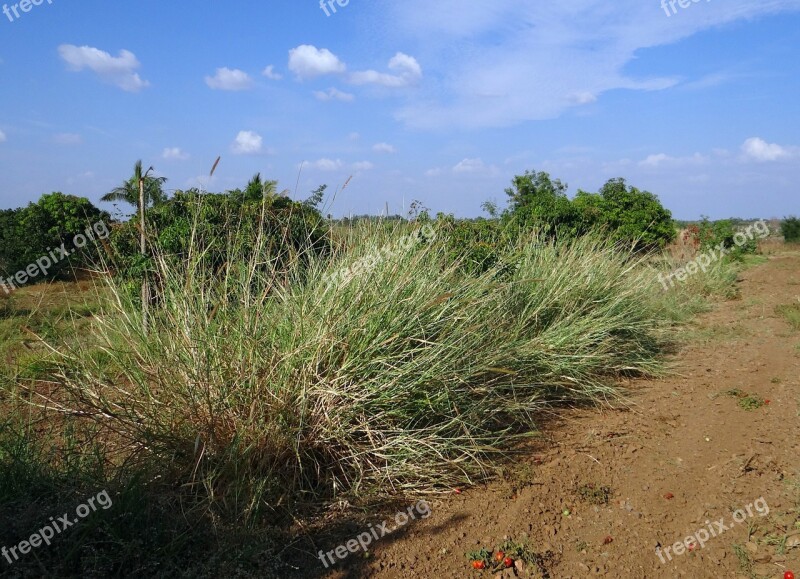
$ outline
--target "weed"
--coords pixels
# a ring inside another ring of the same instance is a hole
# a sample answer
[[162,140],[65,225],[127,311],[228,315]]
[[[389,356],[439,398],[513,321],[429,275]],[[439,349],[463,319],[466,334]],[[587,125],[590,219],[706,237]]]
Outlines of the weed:
[[543,553],[536,552],[531,546],[528,540],[520,542],[512,540],[506,540],[501,547],[501,550],[507,555],[516,560],[520,560],[527,564],[536,568],[543,579],[551,579],[551,575],[550,570],[557,561],[557,556],[554,552],[550,551]]
[[747,411],[753,411],[758,409],[764,406],[766,402],[763,398],[755,396],[747,396],[740,399],[738,403],[741,408]]
[[800,330],[800,302],[786,305],[779,305],[775,307],[775,313],[785,318],[794,331]]
[[753,411],[762,407],[766,404],[766,400],[760,397],[748,394],[740,389],[734,388],[723,393],[725,394],[738,399],[738,405],[743,409],[747,411]]
[[740,571],[749,577],[753,577],[753,563],[749,555],[746,550],[742,545],[734,544],[732,547],[739,564]]
[[597,486],[593,483],[579,486],[576,491],[577,495],[584,501],[594,505],[603,506],[608,505],[613,493],[612,489],[607,486]]
[[786,546],[788,539],[788,535],[774,535],[770,534],[765,537],[764,541],[765,545],[774,546],[778,555],[784,555],[786,551]]

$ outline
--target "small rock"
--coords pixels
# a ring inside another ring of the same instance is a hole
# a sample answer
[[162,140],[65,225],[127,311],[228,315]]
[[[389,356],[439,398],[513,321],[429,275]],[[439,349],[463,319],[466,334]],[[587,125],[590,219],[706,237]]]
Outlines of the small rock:
[[753,559],[754,562],[759,563],[770,563],[772,559],[771,555],[768,553],[764,552],[755,556]]

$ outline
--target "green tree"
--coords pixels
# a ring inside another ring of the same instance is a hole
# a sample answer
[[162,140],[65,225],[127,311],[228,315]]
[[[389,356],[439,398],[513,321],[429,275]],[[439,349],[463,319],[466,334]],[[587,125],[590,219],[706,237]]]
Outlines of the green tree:
[[322,202],[324,198],[324,194],[327,188],[327,185],[322,185],[313,191],[311,196],[303,202],[304,206],[315,209],[319,209]]
[[675,238],[676,232],[671,212],[663,206],[656,195],[627,185],[624,178],[610,179],[601,189],[597,195],[580,191],[574,201],[574,208],[577,214],[577,229],[584,231],[590,228],[599,226],[607,228],[617,240],[629,244],[637,251],[648,251],[663,247]]
[[140,159],[135,163],[133,176],[118,187],[101,197],[101,201],[108,202],[125,202],[135,207],[138,212],[139,206],[139,198],[140,194],[139,185],[140,180],[144,177],[144,194],[146,207],[159,205],[166,201],[167,197],[163,190],[163,185],[168,179],[164,177],[153,177],[145,174],[143,170],[142,161]]
[[566,193],[568,187],[558,179],[552,179],[547,172],[526,171],[523,175],[514,176],[511,187],[504,190],[509,199],[509,206],[506,215],[523,225],[543,226],[550,236],[575,234],[576,214]]
[[[102,221],[105,229],[109,225],[110,216],[94,206],[88,199],[56,192],[42,196],[36,203],[31,203],[25,208],[0,212],[0,266],[6,275],[12,275],[64,244],[67,249],[72,249],[75,236],[79,234],[85,234],[88,228]],[[43,279],[55,277],[70,266],[83,267],[93,259],[94,244],[88,243],[86,248],[52,265],[47,275]]]
[[787,217],[781,224],[781,231],[786,242],[796,242],[800,241],[800,220],[796,217]]

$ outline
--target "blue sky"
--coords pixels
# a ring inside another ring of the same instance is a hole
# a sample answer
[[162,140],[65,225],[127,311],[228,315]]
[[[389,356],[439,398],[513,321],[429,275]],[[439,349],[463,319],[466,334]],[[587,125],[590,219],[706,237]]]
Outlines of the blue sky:
[[[317,0],[292,0],[171,3],[160,1],[47,0],[23,13],[18,0],[4,2],[9,14],[0,15],[0,208],[21,206],[52,190],[98,199],[130,175],[137,158],[167,178],[169,190],[200,186],[215,192],[242,186],[257,171],[302,199],[323,182],[333,190],[353,176],[330,210],[334,214],[379,213],[387,202],[393,214],[417,198],[434,211],[477,216],[484,200],[506,201],[503,191],[513,176],[528,169],[545,170],[577,189],[595,191],[609,178],[623,176],[634,186],[654,192],[677,218],[770,217],[799,213],[800,149],[800,0],[703,0],[663,7],[658,0],[594,0],[458,2],[451,0],[352,0],[326,15]],[[212,180],[207,175],[218,154],[223,158]]]

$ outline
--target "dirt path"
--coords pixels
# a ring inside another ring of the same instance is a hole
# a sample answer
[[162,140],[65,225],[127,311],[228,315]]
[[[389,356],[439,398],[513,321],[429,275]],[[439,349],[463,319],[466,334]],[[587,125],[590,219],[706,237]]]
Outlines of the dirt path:
[[[432,515],[373,545],[373,560],[328,575],[333,578],[352,577],[406,578],[539,577],[532,569],[476,572],[469,568],[465,551],[500,545],[504,538],[522,539],[527,535],[537,553],[554,552],[556,561],[546,565],[552,578],[595,576],[648,578],[665,577],[781,577],[788,568],[800,576],[800,333],[793,332],[785,320],[775,314],[775,306],[800,300],[800,254],[772,256],[769,262],[742,273],[741,299],[723,304],[697,320],[675,362],[680,378],[630,384],[634,406],[628,411],[571,410],[557,429],[548,431],[541,455],[519,465],[516,491],[512,483],[498,483],[443,500],[431,500]],[[707,541],[702,549],[695,542],[693,552],[675,553],[675,544],[691,534]],[[725,393],[735,389],[770,403],[758,408],[746,410],[747,401]],[[611,491],[608,504],[603,503],[605,486]],[[662,563],[656,548],[662,546]]]

